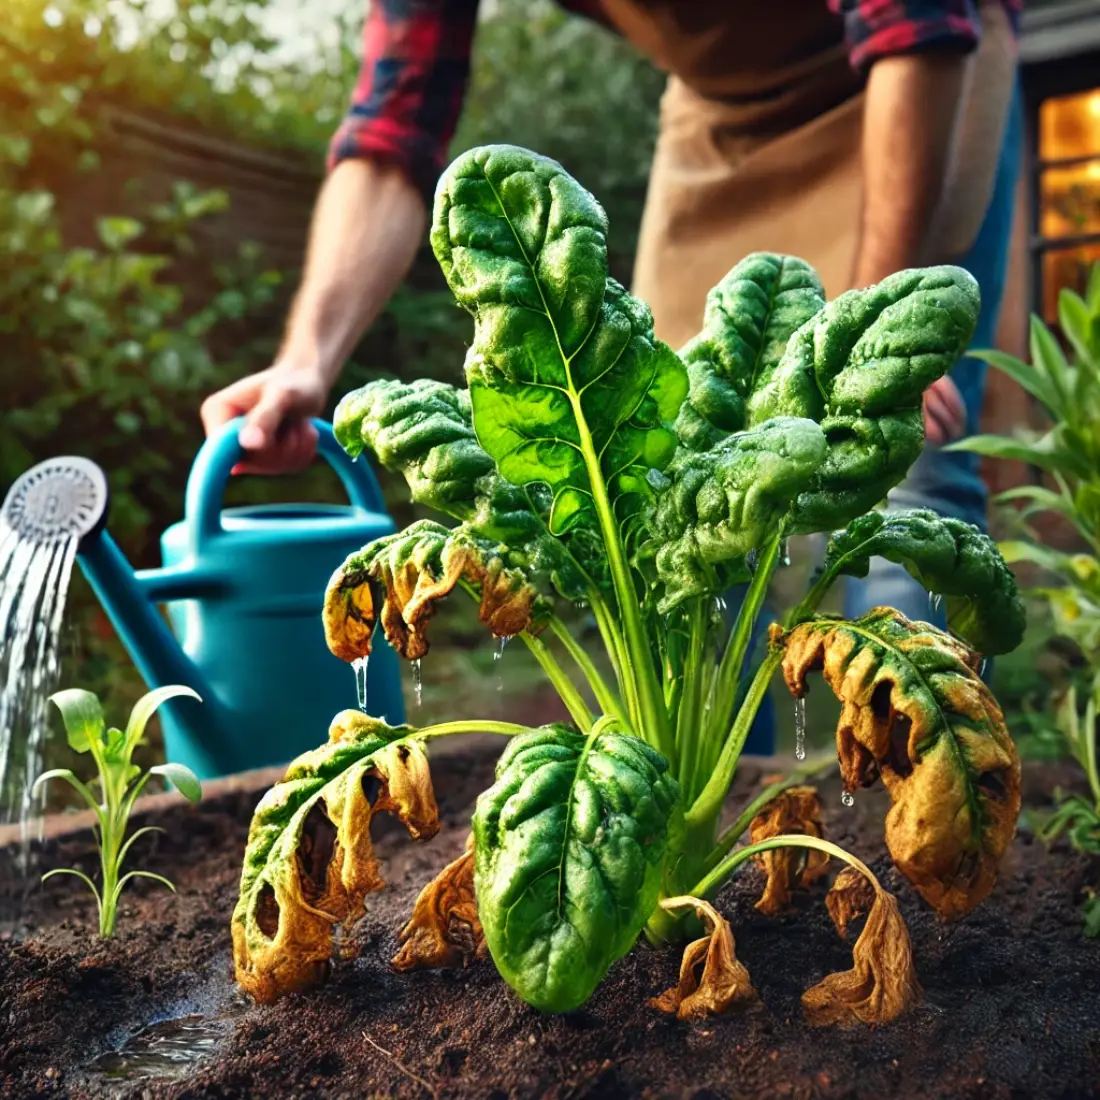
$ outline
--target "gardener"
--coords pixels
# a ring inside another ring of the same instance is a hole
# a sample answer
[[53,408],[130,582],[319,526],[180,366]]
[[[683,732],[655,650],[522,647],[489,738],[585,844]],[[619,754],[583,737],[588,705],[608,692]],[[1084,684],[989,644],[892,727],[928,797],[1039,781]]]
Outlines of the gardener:
[[[1020,142],[1014,25],[1020,0],[890,0],[828,0],[792,0],[770,0],[762,4],[676,0],[575,0],[564,5],[619,31],[670,73],[636,262],[634,291],[652,306],[657,336],[678,347],[700,328],[705,294],[744,255],[757,249],[801,255],[819,270],[830,298],[904,268],[949,261],[968,268],[982,286],[983,308],[975,346],[991,345],[1003,287]],[[477,0],[372,0],[365,30],[363,67],[349,116],[332,143],[330,173],[318,199],[303,279],[274,365],[209,397],[201,412],[208,433],[235,416],[247,415],[240,442],[250,454],[245,470],[268,473],[300,469],[314,454],[315,434],[307,419],[320,413],[343,363],[406,274],[423,238],[432,195],[462,105],[476,20]],[[924,395],[928,449],[890,499],[898,506],[926,506],[984,526],[986,498],[974,455],[945,454],[936,446],[975,430],[982,398],[985,365],[966,359]],[[926,595],[900,567],[883,562],[877,573],[848,587],[849,614],[885,602],[916,618],[929,618]]]

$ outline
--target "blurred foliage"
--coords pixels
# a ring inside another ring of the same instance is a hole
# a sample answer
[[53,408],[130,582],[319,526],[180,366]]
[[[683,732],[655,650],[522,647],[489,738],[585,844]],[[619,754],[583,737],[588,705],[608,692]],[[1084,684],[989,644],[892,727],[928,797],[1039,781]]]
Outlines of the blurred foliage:
[[[103,105],[170,116],[231,141],[303,155],[320,170],[327,143],[342,116],[356,75],[364,0],[350,0],[320,27],[302,11],[301,38],[310,44],[290,61],[267,29],[268,0],[8,0],[0,26],[0,493],[32,463],[62,451],[87,455],[105,468],[112,488],[110,529],[137,566],[156,564],[159,532],[180,517],[187,473],[199,442],[198,407],[204,394],[269,362],[279,333],[271,327],[297,273],[268,271],[255,248],[245,245],[234,262],[217,264],[202,254],[200,227],[227,225],[226,194],[177,183],[169,195],[140,197],[143,189],[122,191],[75,245],[64,236],[66,191],[52,182],[97,171],[106,152]],[[452,152],[491,141],[521,142],[555,156],[608,203],[616,276],[628,280],[664,78],[620,39],[584,19],[567,17],[548,0],[485,0],[467,106]],[[381,374],[454,379],[461,372],[470,320],[444,291],[433,261],[427,262],[393,300],[347,367],[332,397]],[[70,595],[63,655],[63,685],[88,687],[115,709],[131,704],[144,688],[78,570]],[[336,477],[320,466],[295,479],[245,479],[227,492],[228,503],[269,499],[341,499]],[[404,481],[382,478],[392,509],[402,524],[412,519]],[[69,763],[60,737],[50,763]]]
[[[1098,717],[1100,713],[1100,266],[1094,266],[1084,297],[1066,288],[1059,295],[1059,327],[1071,352],[1068,357],[1052,332],[1037,318],[1031,319],[1031,365],[1003,353],[983,352],[981,356],[1023,386],[1044,408],[1052,426],[1044,432],[1019,431],[1011,437],[977,436],[957,446],[991,457],[1025,462],[1048,475],[1048,485],[1025,485],[1000,494],[995,503],[1015,508],[1012,517],[1021,537],[999,543],[1005,558],[1037,572],[1041,580],[1028,595],[1045,605],[1051,630],[1037,651],[1037,667],[1045,667],[1049,686],[1045,696],[1024,709],[1034,744],[1049,752],[1056,730],[1064,753],[1081,765],[1090,795],[1054,793],[1056,808],[1039,833],[1048,841],[1064,835],[1080,851],[1100,856],[1100,778]],[[1078,540],[1078,551],[1069,552],[1044,545],[1031,521],[1044,512],[1055,515],[1072,527]],[[1086,906],[1086,931],[1100,936],[1100,901],[1094,893]]]

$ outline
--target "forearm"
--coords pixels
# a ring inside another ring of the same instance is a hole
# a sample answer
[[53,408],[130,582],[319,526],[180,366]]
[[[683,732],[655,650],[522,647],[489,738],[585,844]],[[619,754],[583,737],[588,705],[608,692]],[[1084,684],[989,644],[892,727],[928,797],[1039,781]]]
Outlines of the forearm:
[[944,191],[945,180],[952,155],[968,59],[956,54],[924,53],[884,58],[873,65],[868,80],[864,112],[863,161],[864,205],[852,285],[867,286],[897,271],[929,262],[933,225]]
[[302,283],[294,302],[278,362],[287,366],[320,371],[325,387],[331,387],[348,356],[407,273],[422,240],[426,222],[425,204],[416,187],[401,170],[364,159],[339,162],[323,185],[313,217]]

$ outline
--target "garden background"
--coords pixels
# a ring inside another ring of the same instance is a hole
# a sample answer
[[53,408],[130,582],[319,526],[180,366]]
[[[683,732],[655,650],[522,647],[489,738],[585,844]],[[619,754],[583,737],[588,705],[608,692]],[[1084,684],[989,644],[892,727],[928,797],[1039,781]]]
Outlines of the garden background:
[[[160,532],[180,517],[186,476],[203,438],[197,412],[205,394],[270,362],[291,295],[328,143],[354,83],[363,0],[275,7],[272,0],[180,0],[167,6],[130,0],[8,0],[0,35],[0,494],[31,464],[61,452],[87,455],[108,471],[111,491],[110,530],[136,568],[158,565]],[[557,158],[605,203],[612,225],[613,273],[627,284],[664,78],[615,37],[544,2],[499,0],[484,5],[470,93],[453,152],[486,142],[517,142]],[[434,260],[425,248],[405,285],[349,362],[332,397],[378,376],[458,378],[471,323],[447,293]],[[523,714],[538,668],[517,646],[497,665],[491,642],[468,609],[454,600],[441,614],[424,672],[423,721],[447,717],[488,717],[485,699],[498,686],[496,712]],[[75,576],[67,615],[62,686],[84,686],[100,694],[109,715],[124,715],[143,688],[81,576]],[[226,502],[341,499],[336,477],[320,464],[296,479],[238,479]],[[998,695],[1010,705],[1020,704],[1038,684],[1034,647],[998,664]],[[413,517],[404,483],[386,475],[383,485],[399,527]],[[828,743],[832,725],[812,707],[833,707],[820,696],[811,700],[810,742]],[[1016,393],[995,389],[1000,420],[1028,414]],[[796,546],[787,586],[812,567],[807,546]],[[58,723],[47,764],[69,764]],[[793,734],[790,702],[780,704],[781,745]],[[348,705],[356,687],[348,670]]]

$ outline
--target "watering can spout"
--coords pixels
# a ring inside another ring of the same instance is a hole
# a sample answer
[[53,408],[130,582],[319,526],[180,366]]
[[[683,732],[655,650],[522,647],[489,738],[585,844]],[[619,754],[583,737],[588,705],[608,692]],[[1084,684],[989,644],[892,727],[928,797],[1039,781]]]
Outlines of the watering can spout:
[[214,712],[217,702],[205,677],[187,654],[157,608],[156,602],[167,597],[167,587],[160,575],[170,571],[135,572],[118,546],[105,529],[99,529],[81,541],[77,556],[83,572],[140,674],[151,689],[174,684],[187,686],[197,693],[203,702],[201,709],[196,701],[182,698],[166,703],[175,709],[175,717],[185,725],[214,734],[217,724]]
[[[163,568],[135,571],[104,528],[108,487],[102,471],[86,458],[55,458],[25,473],[9,495],[2,518],[24,538],[40,542],[77,541],[77,560],[142,677],[151,688],[177,684],[192,688],[203,701],[177,697],[165,704],[161,723],[167,757],[204,779],[287,762],[323,740],[333,715],[355,703],[357,681],[327,647],[320,616],[331,571],[349,554],[395,530],[369,463],[353,463],[337,441],[331,425],[316,419],[319,454],[337,475],[349,498],[346,504],[273,504],[224,508],[224,491],[241,454],[238,420],[204,442],[188,476],[183,519],[161,534]],[[366,695],[370,712],[396,726],[405,721],[397,656],[388,646],[378,645],[370,663]]]
[[200,715],[197,701],[182,698],[168,703],[180,722],[212,729],[211,693],[203,675],[186,654],[153,603],[151,586],[143,583],[105,528],[108,505],[107,479],[97,464],[79,456],[64,456],[44,461],[22,475],[12,486],[3,503],[2,521],[25,541],[41,544],[77,540],[77,557],[85,575],[139,671],[150,688],[178,684],[192,688],[205,703]]

